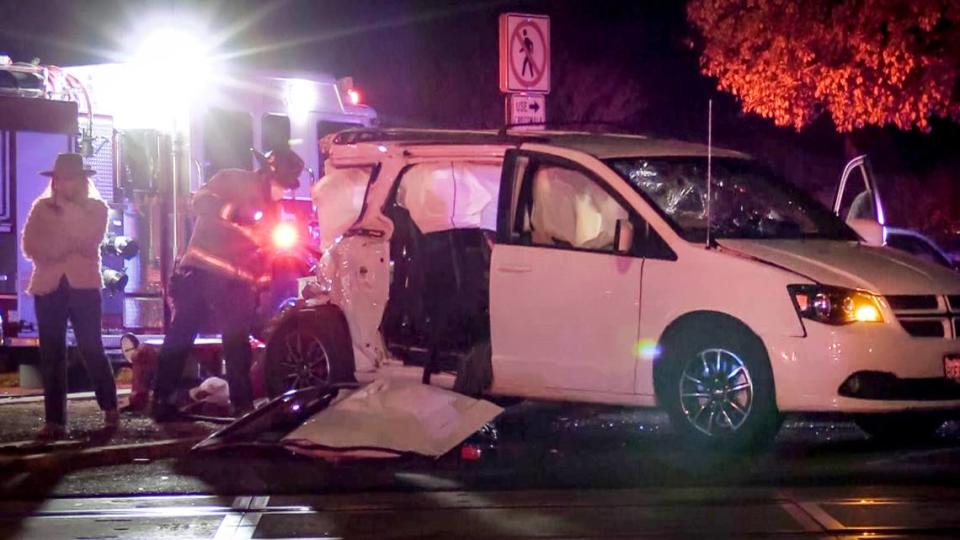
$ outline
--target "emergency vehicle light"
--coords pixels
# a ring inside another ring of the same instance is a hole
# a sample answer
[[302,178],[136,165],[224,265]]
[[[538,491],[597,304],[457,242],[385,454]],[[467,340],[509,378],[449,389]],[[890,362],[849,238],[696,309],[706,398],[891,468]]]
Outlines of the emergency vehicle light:
[[279,223],[274,229],[272,235],[272,240],[275,247],[281,250],[288,250],[295,247],[299,241],[299,234],[295,226],[289,223]]
[[360,105],[361,101],[361,95],[359,91],[355,89],[351,89],[347,91],[347,93],[351,104],[355,106]]

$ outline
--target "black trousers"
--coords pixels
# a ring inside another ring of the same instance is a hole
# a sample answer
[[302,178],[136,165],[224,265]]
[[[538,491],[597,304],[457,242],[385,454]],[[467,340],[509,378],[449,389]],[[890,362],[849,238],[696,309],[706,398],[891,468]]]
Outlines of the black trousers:
[[67,371],[66,342],[67,320],[72,325],[80,354],[90,380],[93,385],[99,407],[103,410],[115,410],[117,406],[117,395],[114,374],[104,351],[101,332],[101,292],[96,289],[73,289],[64,275],[61,279],[58,289],[50,293],[35,296],[35,307],[38,321],[41,370],[44,388],[45,416],[47,422],[66,424]]
[[230,279],[218,274],[197,268],[180,267],[171,278],[170,292],[173,302],[174,313],[158,358],[157,373],[154,383],[154,401],[161,404],[175,405],[177,401],[177,391],[187,359],[199,330],[203,327],[207,317],[213,317],[222,331],[223,343],[231,403],[238,409],[252,408],[253,397],[249,372],[251,367],[252,355],[249,338],[255,318],[256,302],[256,292],[252,285],[239,279]]

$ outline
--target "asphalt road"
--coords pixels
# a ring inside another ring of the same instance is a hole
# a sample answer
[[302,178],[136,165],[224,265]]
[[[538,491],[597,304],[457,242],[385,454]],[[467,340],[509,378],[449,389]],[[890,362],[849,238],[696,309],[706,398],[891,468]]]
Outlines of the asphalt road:
[[0,477],[0,536],[11,538],[254,538],[565,537],[793,537],[960,537],[960,425],[947,423],[933,442],[882,445],[869,440],[850,422],[788,421],[772,448],[756,454],[722,455],[680,449],[662,415],[655,412],[526,405],[510,412],[498,426],[498,440],[486,447],[479,461],[465,461],[457,454],[438,460],[415,459],[329,463],[268,449],[234,449],[104,465],[5,471]]

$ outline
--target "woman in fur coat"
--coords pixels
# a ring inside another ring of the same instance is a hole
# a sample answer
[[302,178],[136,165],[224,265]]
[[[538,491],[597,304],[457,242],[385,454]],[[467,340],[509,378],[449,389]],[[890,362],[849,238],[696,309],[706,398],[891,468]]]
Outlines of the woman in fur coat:
[[106,230],[108,208],[88,178],[96,173],[85,167],[80,154],[59,154],[53,170],[40,173],[53,178],[49,187],[33,204],[24,226],[21,246],[25,255],[34,265],[28,290],[34,297],[39,331],[41,370],[44,388],[45,423],[37,436],[42,439],[57,439],[66,435],[66,327],[68,319],[74,330],[79,351],[95,391],[98,404],[104,412],[104,420],[106,428],[115,428],[119,421],[114,375],[103,348],[101,332],[101,300],[100,291],[102,287],[100,249]]

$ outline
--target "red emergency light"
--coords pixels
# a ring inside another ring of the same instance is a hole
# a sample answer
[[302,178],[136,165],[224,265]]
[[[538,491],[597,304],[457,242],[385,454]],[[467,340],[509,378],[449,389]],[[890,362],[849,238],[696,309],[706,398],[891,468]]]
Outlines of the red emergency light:
[[293,224],[287,223],[279,223],[274,229],[272,233],[272,242],[277,249],[284,250],[288,250],[297,246],[299,242],[299,233],[297,229]]
[[362,96],[358,90],[354,89],[348,89],[347,92],[350,103],[355,106],[360,105]]

